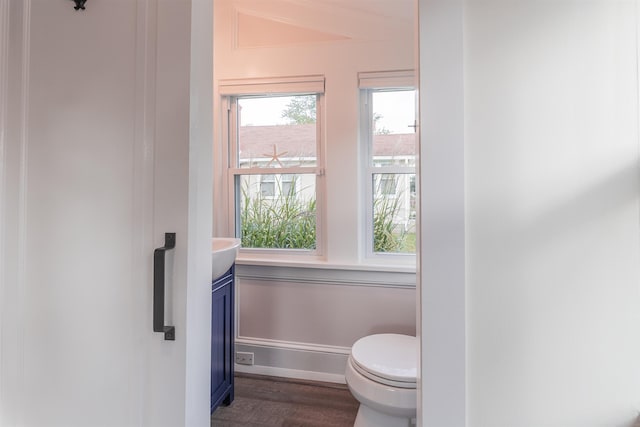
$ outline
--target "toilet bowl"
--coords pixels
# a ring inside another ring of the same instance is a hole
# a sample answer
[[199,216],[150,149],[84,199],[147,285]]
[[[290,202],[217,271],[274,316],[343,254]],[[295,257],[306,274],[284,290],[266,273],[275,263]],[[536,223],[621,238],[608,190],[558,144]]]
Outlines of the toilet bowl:
[[416,415],[417,400],[416,387],[418,344],[417,337],[395,334],[378,334],[362,338],[353,345],[348,361],[345,373],[345,378],[350,391],[360,404],[354,427],[406,427],[411,425],[411,421]]

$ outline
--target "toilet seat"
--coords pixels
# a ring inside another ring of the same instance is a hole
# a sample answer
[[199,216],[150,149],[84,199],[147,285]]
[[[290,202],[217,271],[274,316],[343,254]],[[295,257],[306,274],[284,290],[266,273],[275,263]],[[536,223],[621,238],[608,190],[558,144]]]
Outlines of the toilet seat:
[[378,334],[362,338],[353,345],[350,358],[350,362],[354,369],[367,378],[375,382],[389,386],[406,389],[415,389],[417,374],[417,347],[418,343],[416,337],[396,334]]

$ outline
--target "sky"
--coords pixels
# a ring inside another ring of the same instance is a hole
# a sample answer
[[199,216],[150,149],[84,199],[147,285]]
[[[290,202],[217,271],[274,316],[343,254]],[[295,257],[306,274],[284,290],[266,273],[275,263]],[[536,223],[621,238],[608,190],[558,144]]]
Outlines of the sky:
[[[401,92],[375,92],[374,97],[374,111],[380,114],[381,118],[378,122],[378,128],[382,127],[393,133],[410,133],[414,130],[408,126],[414,124],[415,114],[415,101],[413,91],[403,91]],[[281,97],[257,98],[246,98],[242,100],[242,121],[241,126],[253,125],[254,126],[286,124],[287,122],[281,115],[292,97]]]

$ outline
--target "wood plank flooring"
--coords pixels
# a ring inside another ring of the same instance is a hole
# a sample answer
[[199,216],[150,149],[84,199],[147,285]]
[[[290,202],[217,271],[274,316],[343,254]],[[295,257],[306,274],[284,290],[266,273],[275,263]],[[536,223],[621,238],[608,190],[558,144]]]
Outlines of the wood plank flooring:
[[346,385],[298,380],[243,374],[235,374],[235,400],[229,407],[221,406],[211,416],[211,427],[352,427],[357,413],[358,403],[350,393]]

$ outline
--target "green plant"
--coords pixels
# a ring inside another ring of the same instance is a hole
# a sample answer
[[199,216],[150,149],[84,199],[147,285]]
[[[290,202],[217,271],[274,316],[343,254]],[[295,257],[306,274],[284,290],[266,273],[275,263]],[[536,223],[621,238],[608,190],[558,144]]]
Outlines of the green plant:
[[396,215],[400,208],[399,198],[391,198],[384,195],[377,194],[374,199],[373,205],[374,209],[373,229],[374,241],[374,252],[404,252],[404,246],[407,235],[405,229],[394,222]]
[[248,248],[316,249],[316,200],[312,198],[301,198],[295,189],[295,185],[291,185],[287,192],[282,192],[280,187],[274,197],[265,197],[259,193],[251,195],[247,185],[243,185],[241,189],[242,204],[241,209],[241,238],[242,246]]

